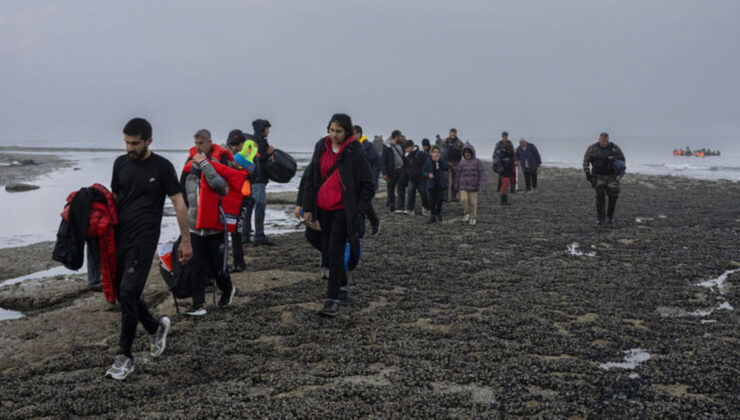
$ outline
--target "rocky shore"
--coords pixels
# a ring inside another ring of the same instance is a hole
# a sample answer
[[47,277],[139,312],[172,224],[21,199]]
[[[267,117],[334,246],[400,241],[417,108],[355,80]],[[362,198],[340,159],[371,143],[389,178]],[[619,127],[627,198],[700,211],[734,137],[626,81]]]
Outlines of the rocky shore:
[[[363,260],[351,280],[353,305],[333,320],[317,316],[327,285],[319,279],[318,256],[299,233],[275,237],[276,247],[246,247],[248,271],[232,275],[240,292],[232,306],[221,310],[211,304],[204,319],[190,320],[176,314],[173,301],[154,265],[144,295],[154,312],[171,316],[173,327],[164,356],[151,361],[145,332],[140,329],[136,344],[136,371],[123,383],[103,378],[118,344],[119,308],[107,304],[100,292],[88,289],[82,276],[66,280],[51,278],[0,287],[0,307],[25,312],[25,318],[0,322],[0,418],[95,416],[101,418],[216,418],[481,417],[610,418],[645,417],[728,418],[740,413],[740,237],[740,183],[632,175],[623,179],[615,226],[595,227],[594,193],[579,171],[543,168],[538,193],[512,195],[513,206],[501,207],[492,190],[480,196],[478,226],[462,224],[460,203],[444,203],[444,223],[427,226],[425,217],[387,214],[382,197],[374,202],[383,222],[380,236],[364,239]],[[8,253],[18,260],[13,271],[0,270],[0,280],[43,269],[31,255],[50,245],[41,244]]]

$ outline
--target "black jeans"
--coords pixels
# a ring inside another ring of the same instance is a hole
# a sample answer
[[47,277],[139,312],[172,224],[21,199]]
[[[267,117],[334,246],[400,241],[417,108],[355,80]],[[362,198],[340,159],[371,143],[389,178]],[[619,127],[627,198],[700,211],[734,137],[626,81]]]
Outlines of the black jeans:
[[122,309],[121,324],[121,333],[118,353],[133,358],[131,351],[139,321],[149,334],[155,334],[159,326],[159,322],[151,314],[141,298],[153,260],[155,250],[155,246],[137,246],[121,248],[118,244],[117,255],[117,276],[119,280],[118,299]]
[[348,236],[347,227],[344,210],[330,211],[319,209],[318,214],[321,227],[322,238],[322,262],[325,256],[328,258],[328,267],[330,272],[327,289],[327,295],[328,299],[339,299],[339,292],[341,287],[347,285],[347,280],[344,262],[344,257]]
[[407,182],[408,180],[404,172],[405,171],[402,167],[394,173],[389,175],[387,185],[387,192],[389,199],[389,206],[391,211],[398,210],[403,210],[404,208],[406,193]]
[[216,283],[219,289],[224,292],[229,292],[233,288],[230,279],[224,279],[217,275],[223,266],[223,259],[222,246],[224,238],[222,233],[203,236],[191,233],[191,240],[193,252],[193,258],[189,264],[192,264],[191,287],[193,305],[202,305],[205,301],[205,291],[210,279],[216,279]]
[[[242,238],[244,238],[246,226],[247,209],[250,199],[247,197],[243,197],[235,231],[231,233],[233,261],[233,266],[245,266],[244,254],[242,246],[243,242]],[[247,237],[250,234],[246,233]]]
[[533,170],[523,171],[524,177],[525,179],[526,191],[530,191],[532,189],[536,189],[537,187],[537,170],[535,169]]
[[430,209],[433,216],[441,216],[441,209],[443,201],[443,195],[445,191],[439,186],[435,186],[435,187],[428,190],[430,205]]

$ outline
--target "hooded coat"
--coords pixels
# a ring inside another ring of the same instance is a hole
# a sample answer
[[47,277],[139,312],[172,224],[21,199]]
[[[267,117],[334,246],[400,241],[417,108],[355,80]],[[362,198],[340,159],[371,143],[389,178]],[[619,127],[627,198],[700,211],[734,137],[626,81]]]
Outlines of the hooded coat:
[[268,139],[264,135],[265,129],[271,124],[266,120],[258,119],[252,122],[252,125],[254,132],[253,136],[247,135],[247,138],[254,141],[258,147],[258,154],[256,158],[256,168],[251,180],[253,184],[267,184],[269,180],[266,169],[267,161],[269,158],[267,151],[269,147]]
[[[457,190],[474,192],[481,191],[485,191],[486,187],[487,173],[484,165],[480,159],[476,158],[475,149],[471,144],[467,143],[463,146],[463,157],[458,166],[458,172],[453,184]],[[470,151],[472,155],[471,159],[464,158],[465,151]]]
[[[341,196],[346,222],[348,235],[351,240],[359,231],[362,220],[361,215],[365,215],[370,207],[372,199],[375,193],[375,189],[371,179],[370,167],[358,142],[353,141],[342,150],[337,159],[336,173],[341,187]],[[326,147],[326,137],[322,137],[316,144],[312,159],[304,174],[306,178],[303,187],[304,192],[302,201],[304,212],[311,212],[317,216],[319,192],[323,183],[321,175],[321,159]]]
[[[446,172],[450,167],[446,160],[442,156],[435,162],[430,155],[425,162],[423,172],[423,176],[426,181],[427,190],[431,190],[435,188],[435,183],[439,183],[439,187],[443,190],[447,188],[447,183]],[[433,174],[434,178],[429,179],[429,174]]]

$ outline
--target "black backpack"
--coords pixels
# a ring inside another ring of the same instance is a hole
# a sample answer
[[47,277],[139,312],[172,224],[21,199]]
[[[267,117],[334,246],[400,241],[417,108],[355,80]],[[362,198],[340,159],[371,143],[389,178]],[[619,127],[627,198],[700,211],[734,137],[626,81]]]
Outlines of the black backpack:
[[420,182],[423,178],[423,169],[426,162],[427,156],[425,152],[417,148],[412,155],[408,157],[408,163],[407,174],[412,182],[416,183]]
[[164,256],[160,255],[160,272],[168,288],[172,294],[175,302],[177,312],[179,313],[179,305],[177,299],[184,299],[192,297],[191,284],[192,264],[182,265],[177,258],[178,253],[178,249],[181,239],[179,236],[173,245],[170,255],[171,261],[171,270],[165,267],[163,260]]
[[275,149],[272,154],[272,157],[266,161],[265,169],[268,177],[271,180],[278,183],[287,183],[295,176],[297,169],[297,163],[294,158],[287,153],[279,149]]

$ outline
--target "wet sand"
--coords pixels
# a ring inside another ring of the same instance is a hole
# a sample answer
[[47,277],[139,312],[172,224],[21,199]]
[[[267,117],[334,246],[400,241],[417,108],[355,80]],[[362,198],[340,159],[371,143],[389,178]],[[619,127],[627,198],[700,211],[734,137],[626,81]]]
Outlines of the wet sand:
[[[193,321],[178,315],[155,265],[143,296],[155,313],[171,315],[174,325],[163,357],[150,361],[146,334],[141,328],[135,346],[136,370],[123,384],[102,377],[118,345],[119,309],[106,303],[100,292],[88,289],[82,276],[71,280],[48,279],[0,288],[0,307],[23,311],[26,318],[0,322],[0,418],[59,416],[208,418],[223,417],[470,417],[537,416],[561,418],[616,417],[733,417],[740,411],[740,317],[740,286],[740,218],[740,183],[629,175],[623,182],[615,226],[595,227],[593,191],[578,170],[542,169],[539,192],[513,194],[510,207],[501,207],[492,190],[480,196],[478,226],[462,225],[460,203],[444,204],[445,223],[428,226],[424,217],[387,214],[381,198],[374,202],[383,222],[380,236],[364,239],[363,261],[351,279],[353,305],[333,320],[317,317],[327,285],[319,279],[318,256],[298,233],[275,237],[276,247],[246,247],[249,271],[232,275],[240,292],[231,308],[217,309],[208,298],[208,316]],[[728,274],[712,288],[697,284]],[[14,258],[27,258],[22,248],[14,250]]]

